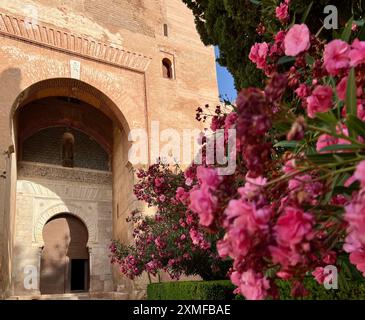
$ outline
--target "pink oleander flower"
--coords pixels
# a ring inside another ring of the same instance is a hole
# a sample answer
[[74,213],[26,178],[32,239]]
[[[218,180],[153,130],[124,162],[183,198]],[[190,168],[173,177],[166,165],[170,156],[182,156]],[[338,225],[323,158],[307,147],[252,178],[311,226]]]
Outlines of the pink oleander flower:
[[281,245],[289,247],[300,243],[306,240],[310,240],[313,236],[313,231],[312,229],[314,220],[312,214],[306,213],[302,210],[297,208],[287,207],[289,208],[285,208],[285,212],[280,216],[274,229],[276,236],[277,242]]
[[311,92],[309,86],[305,84],[300,84],[298,88],[295,91],[295,92],[299,98],[304,99],[302,98],[307,98],[310,94]]
[[348,235],[345,240],[345,243],[343,247],[346,252],[350,253],[350,262],[356,266],[358,270],[362,272],[365,277],[365,200],[365,195],[364,190],[361,190],[352,200],[345,208],[345,219],[348,223],[348,227],[347,229]]
[[265,69],[266,65],[266,60],[268,55],[269,49],[269,45],[265,42],[261,43],[255,43],[252,47],[249,55],[249,59],[254,63],[256,64],[258,69]]
[[218,185],[220,181],[218,174],[216,169],[211,168],[207,168],[203,166],[199,166],[197,169],[197,177],[202,187],[202,188],[207,187],[216,188]]
[[332,87],[319,85],[315,89],[312,94],[312,95],[307,98],[307,111],[308,115],[310,118],[314,118],[316,113],[321,112],[325,112],[329,111],[332,106],[332,102],[333,92]]
[[232,112],[228,114],[225,120],[225,122],[224,126],[225,130],[227,130],[233,128],[236,122],[237,118],[238,117],[236,112]]
[[336,88],[338,97],[340,100],[345,101],[347,92],[347,83],[348,77],[346,76],[345,78],[344,76],[338,84]]
[[289,180],[288,187],[288,191],[289,189],[291,195],[301,203],[306,202],[315,205],[317,202],[317,197],[321,195],[323,190],[323,187],[322,183],[317,181],[313,182],[312,176],[308,174],[304,174],[302,175],[298,175]]
[[288,56],[296,56],[301,53],[307,51],[310,47],[310,32],[308,28],[305,24],[296,24],[289,30],[285,37],[284,43],[285,49],[285,54]]
[[312,273],[313,276],[318,283],[322,285],[324,282],[326,278],[326,274],[324,272],[324,268],[322,267],[317,267]]
[[362,188],[365,188],[365,160],[363,161],[362,161],[358,164],[354,174],[354,176],[360,183]]
[[[344,101],[346,100],[347,88],[347,83],[348,77],[346,76],[341,79],[336,88],[337,92],[337,94],[340,100]],[[358,97],[362,95],[362,89],[363,88],[359,87],[357,89],[357,95]]]
[[231,279],[232,283],[238,287],[237,292],[242,294],[247,300],[261,300],[265,299],[268,293],[268,289],[270,289],[270,284],[267,278],[258,273],[257,273],[251,269],[245,272],[241,273],[236,271],[231,274]]
[[219,240],[217,243],[217,249],[218,253],[221,258],[225,258],[228,257],[231,251],[231,249],[230,242],[225,238],[227,238],[226,236],[223,240]]
[[358,238],[358,233],[355,231],[351,231],[351,228],[348,228],[348,232],[349,232],[345,240],[345,242],[343,246],[344,251],[348,253],[356,252],[357,251],[362,249],[363,245]]
[[331,151],[322,151],[322,149],[332,145],[338,144],[338,139],[334,137],[327,134],[323,134],[317,139],[316,149],[318,153],[331,153]]
[[276,17],[283,23],[287,21],[288,21],[289,17],[289,7],[287,2],[285,1],[284,0],[276,9]]
[[208,190],[204,189],[198,189],[190,192],[190,204],[189,208],[194,212],[198,213],[200,220],[200,224],[207,227],[211,225],[214,219],[213,213],[217,204],[217,200]]
[[225,215],[228,223],[233,220],[237,220],[233,223],[236,225],[239,225],[245,228],[245,231],[252,234],[258,230],[265,230],[269,221],[271,214],[271,210],[268,208],[264,208],[258,209],[251,203],[241,200],[231,199],[225,211]]
[[282,30],[278,32],[275,36],[274,40],[276,45],[281,46],[283,43],[285,39],[285,35],[286,35],[285,31]]
[[349,59],[350,48],[349,44],[341,40],[334,40],[327,44],[324,53],[324,65],[329,74],[333,75],[337,75],[341,70],[349,68],[350,64],[350,57]]
[[269,250],[272,258],[273,263],[278,264],[279,264],[285,269],[292,266],[295,266],[301,262],[302,262],[302,257],[298,251],[297,250],[282,246],[269,246]]
[[194,245],[198,246],[202,249],[208,249],[210,248],[210,244],[205,240],[203,234],[197,230],[193,228],[194,229],[190,229],[189,234],[192,241]]
[[360,251],[352,252],[350,255],[350,262],[355,265],[360,272],[362,272],[364,277],[365,277],[365,250]]
[[[337,144],[343,145],[350,144],[352,143],[346,139],[340,138],[336,138],[327,134],[322,134],[318,139],[316,147],[318,153],[332,153],[335,151],[323,151],[322,149],[326,148],[325,147]],[[349,133],[347,128],[345,125],[341,125],[336,128],[336,132],[345,136],[349,136]],[[345,150],[336,150],[336,152],[352,152],[347,150],[343,149]]]
[[156,178],[155,177],[154,183],[156,187],[160,187],[164,182],[164,178],[160,177]]
[[260,192],[263,186],[267,183],[267,179],[260,176],[256,178],[250,178],[247,174],[246,177],[246,182],[244,186],[238,189],[238,193],[240,194],[243,199],[247,200],[259,195]]
[[188,199],[189,199],[189,192],[186,192],[184,188],[180,187],[178,187],[176,192],[176,196],[175,196],[177,200],[184,204],[186,204]]
[[350,59],[350,65],[353,67],[355,67],[365,62],[365,43],[364,41],[360,41],[357,39],[356,38],[352,44],[351,49],[351,50],[348,55]]

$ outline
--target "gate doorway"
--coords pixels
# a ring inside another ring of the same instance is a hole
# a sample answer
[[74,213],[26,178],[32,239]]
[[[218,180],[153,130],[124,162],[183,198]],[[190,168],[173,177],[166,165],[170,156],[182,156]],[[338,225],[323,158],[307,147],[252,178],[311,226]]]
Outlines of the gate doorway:
[[89,290],[89,255],[87,247],[88,235],[87,229],[83,222],[75,216],[68,214],[60,214],[49,220],[44,227],[43,231],[44,247],[42,252],[41,261],[40,290],[42,294],[59,294],[73,292],[81,292]]

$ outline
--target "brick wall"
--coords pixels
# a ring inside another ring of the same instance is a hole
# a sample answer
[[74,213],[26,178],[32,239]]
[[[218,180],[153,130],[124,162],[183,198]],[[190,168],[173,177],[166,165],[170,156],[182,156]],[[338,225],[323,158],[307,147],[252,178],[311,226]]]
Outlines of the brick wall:
[[[56,165],[62,165],[62,136],[67,129],[63,127],[57,127],[55,128],[48,128],[40,131],[24,141],[22,149],[22,160]],[[109,169],[109,157],[102,147],[91,138],[85,134],[77,130],[69,130],[75,136],[74,153],[74,167],[108,171]]]

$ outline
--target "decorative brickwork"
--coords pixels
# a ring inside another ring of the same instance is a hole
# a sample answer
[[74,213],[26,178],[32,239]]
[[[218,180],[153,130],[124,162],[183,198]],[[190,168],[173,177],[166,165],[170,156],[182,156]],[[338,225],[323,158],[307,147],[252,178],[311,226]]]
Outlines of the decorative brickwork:
[[27,21],[24,17],[20,17],[3,13],[0,13],[0,34],[6,35],[12,37],[46,47],[70,53],[112,65],[130,69],[144,73],[147,69],[151,59],[143,55],[126,50],[115,45],[101,42],[94,39],[85,37],[60,29],[54,28],[42,23],[33,24],[32,21]]

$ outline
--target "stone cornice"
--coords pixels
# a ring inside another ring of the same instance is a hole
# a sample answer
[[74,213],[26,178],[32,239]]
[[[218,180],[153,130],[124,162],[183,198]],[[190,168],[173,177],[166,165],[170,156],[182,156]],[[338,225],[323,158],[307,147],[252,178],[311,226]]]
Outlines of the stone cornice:
[[126,50],[116,45],[102,42],[88,37],[75,34],[65,30],[49,26],[40,22],[35,23],[27,20],[25,18],[3,13],[0,12],[0,35],[5,35],[9,37],[28,42],[38,45],[90,59],[118,67],[125,68],[144,73],[150,64],[151,58],[144,55]]

